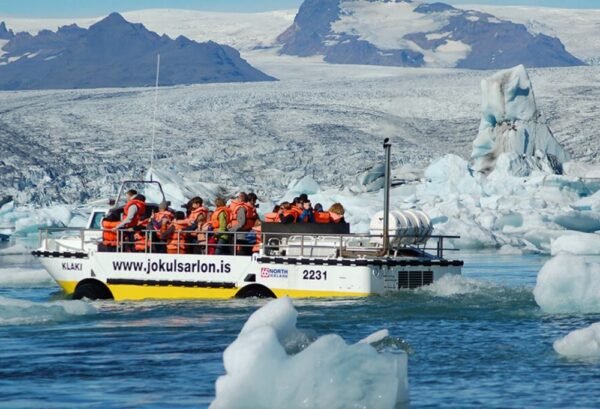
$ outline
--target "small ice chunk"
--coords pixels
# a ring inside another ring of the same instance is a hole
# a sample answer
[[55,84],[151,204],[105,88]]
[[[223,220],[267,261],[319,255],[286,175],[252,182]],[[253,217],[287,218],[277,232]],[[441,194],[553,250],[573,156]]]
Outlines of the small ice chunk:
[[553,346],[556,352],[566,357],[570,358],[589,359],[589,358],[600,359],[600,323],[595,323],[588,327],[570,332],[568,335],[554,342]]
[[575,312],[596,313],[600,312],[600,263],[589,261],[582,257],[562,253],[547,261],[538,274],[534,292],[535,301],[545,311],[551,313],[571,313]]

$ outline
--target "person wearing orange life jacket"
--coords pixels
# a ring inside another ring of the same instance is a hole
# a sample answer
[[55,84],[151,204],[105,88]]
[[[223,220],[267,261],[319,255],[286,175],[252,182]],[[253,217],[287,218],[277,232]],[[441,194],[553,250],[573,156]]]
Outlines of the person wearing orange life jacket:
[[257,210],[259,206],[257,202],[258,199],[256,194],[251,192],[247,196],[248,200],[247,205],[247,212],[246,216],[248,224],[252,225],[251,230],[255,226],[256,222],[259,218]]
[[174,218],[173,212],[168,209],[168,203],[163,201],[158,205],[158,212],[154,213],[151,218],[151,229],[155,232],[152,237],[153,252],[160,253],[166,253],[166,241],[163,237],[165,232],[170,226]]
[[186,254],[186,234],[184,230],[187,226],[186,216],[182,212],[176,212],[175,218],[165,233],[166,238],[167,242],[167,254]]
[[102,242],[98,244],[98,251],[103,252],[115,252],[117,248],[118,242],[118,237],[117,232],[114,231],[115,227],[119,225],[120,221],[119,216],[114,212],[110,212],[107,216],[103,218],[101,224],[102,230]]
[[203,199],[199,197],[194,197],[188,202],[187,206],[188,214],[186,220],[191,227],[196,221],[199,215],[203,213],[207,216],[208,214],[208,209],[203,206]]
[[296,213],[292,208],[292,204],[288,202],[282,202],[281,205],[281,211],[279,215],[280,221],[283,224],[288,224],[295,223],[297,218]]
[[217,239],[215,253],[217,255],[226,255],[230,254],[230,248],[228,245],[230,236],[223,233],[228,231],[228,226],[231,220],[230,211],[228,207],[227,207],[223,198],[219,197],[215,199],[215,204],[216,208],[211,217],[211,223],[214,233],[214,238]]
[[293,213],[294,211],[295,217],[295,222],[300,222],[300,217],[304,211],[304,202],[300,197],[296,197],[295,199],[294,197],[293,203],[291,209]]
[[133,228],[138,226],[143,218],[146,210],[145,198],[143,195],[139,195],[136,190],[130,189],[132,190],[127,191],[126,196],[128,200],[123,210],[124,218],[121,222],[115,229],[115,230],[123,228]]
[[324,224],[330,223],[331,222],[331,218],[329,214],[329,212],[324,212],[323,210],[323,206],[319,203],[317,203],[314,207],[314,213],[313,211],[314,221],[315,223]]
[[252,253],[259,253],[262,242],[262,225],[261,220],[257,219],[254,226],[251,231],[255,236],[255,240],[254,244],[252,248]]
[[264,215],[264,221],[270,223],[278,223],[280,222],[280,218],[281,206],[277,205],[275,205],[271,213],[268,213]]
[[236,199],[232,199],[229,207],[231,216],[231,222],[228,230],[233,233],[236,233],[234,243],[236,245],[235,252],[241,255],[251,255],[251,245],[249,245],[246,239],[246,232],[250,231],[254,225],[254,221],[252,218],[253,207],[248,202],[248,195],[244,192],[240,192]]

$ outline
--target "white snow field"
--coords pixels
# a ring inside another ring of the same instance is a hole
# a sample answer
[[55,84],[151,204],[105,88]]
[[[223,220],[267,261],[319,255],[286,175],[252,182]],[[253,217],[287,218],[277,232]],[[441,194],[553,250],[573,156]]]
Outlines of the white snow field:
[[595,323],[585,328],[572,331],[564,337],[554,342],[553,346],[556,352],[565,357],[575,359],[600,359],[600,323]]
[[600,263],[597,259],[588,259],[584,257],[568,254],[559,254],[546,262],[538,274],[536,285],[533,292],[536,301],[543,311],[549,313],[600,313]]
[[391,408],[408,400],[407,353],[401,350],[379,352],[374,346],[388,336],[387,331],[380,331],[358,343],[349,345],[339,335],[331,334],[316,338],[298,330],[296,326],[298,314],[289,298],[285,297],[268,303],[251,315],[235,341],[225,350],[223,357],[226,374],[218,378],[216,385],[216,399],[210,404],[210,409],[233,408],[244,409],[307,408],[322,409],[349,408]]

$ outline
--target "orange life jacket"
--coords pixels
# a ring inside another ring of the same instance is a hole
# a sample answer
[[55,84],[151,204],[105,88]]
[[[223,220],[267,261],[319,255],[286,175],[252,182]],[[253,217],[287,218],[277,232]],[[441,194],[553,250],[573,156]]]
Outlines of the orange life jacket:
[[160,211],[156,213],[154,213],[153,218],[153,219],[155,222],[159,222],[163,219],[167,219],[168,221],[172,221],[174,217],[173,213],[167,210],[163,211]]
[[133,205],[137,206],[137,211],[132,221],[123,227],[128,228],[138,226],[140,221],[144,215],[146,210],[146,204],[142,201],[135,197],[125,204],[124,211],[124,217],[126,218],[129,212],[130,207]]
[[253,254],[254,253],[258,253],[260,251],[260,247],[262,242],[262,230],[261,226],[254,226],[252,229],[253,233],[254,231],[256,235],[256,242],[252,249]]
[[246,211],[246,221],[251,224],[251,229],[253,228],[255,224],[257,219],[259,218],[258,215],[256,208],[253,204],[249,203],[245,203]]
[[167,254],[185,254],[185,244],[186,234],[182,232],[183,228],[187,227],[187,220],[176,220],[172,223],[175,225],[175,230],[167,241]]
[[229,208],[230,210],[231,219],[230,224],[233,225],[237,224],[237,216],[239,209],[243,207],[245,209],[246,219],[245,224],[238,230],[245,231],[249,231],[254,225],[256,219],[252,219],[252,212],[256,214],[255,210],[251,204],[234,200],[232,200]]
[[112,221],[102,220],[101,224],[103,229],[102,238],[102,242],[105,246],[110,247],[116,247],[118,239],[118,233],[115,231],[107,231],[116,228],[120,223],[119,221]]
[[273,213],[269,213],[265,214],[265,222],[278,223],[280,222],[279,213],[271,212]]
[[302,215],[303,211],[303,210],[295,206],[294,205],[291,209],[291,210],[295,215],[295,220],[298,221],[299,217]]
[[323,224],[330,223],[330,219],[331,220],[329,212],[314,212],[314,217],[315,223],[321,223]]
[[134,234],[134,247],[136,252],[145,252],[148,247],[149,243],[147,243],[146,236],[147,235],[143,232],[137,231]]
[[227,221],[226,224],[228,224],[231,222],[231,218],[230,209],[227,207],[223,206],[216,209],[213,213],[211,217],[211,223],[213,227],[214,231],[218,231],[220,227],[219,218],[219,214],[220,216],[221,212],[225,212]]
[[293,218],[293,222],[296,223],[299,215],[297,212],[292,209],[288,210],[283,210],[281,214],[284,218],[285,218],[291,215]]
[[208,209],[205,207],[201,206],[197,208],[192,210],[191,210],[190,214],[187,218],[186,220],[189,226],[196,222],[197,219],[199,215],[203,213],[208,216]]

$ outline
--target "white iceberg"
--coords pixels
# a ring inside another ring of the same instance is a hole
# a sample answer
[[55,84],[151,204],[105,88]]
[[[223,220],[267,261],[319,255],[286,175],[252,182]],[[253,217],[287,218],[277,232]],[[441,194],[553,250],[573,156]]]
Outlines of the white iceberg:
[[570,358],[583,359],[600,359],[600,323],[596,323],[584,328],[573,331],[566,336],[554,342],[553,346],[556,352],[563,356]]
[[238,337],[224,352],[224,364],[226,373],[216,381],[216,397],[210,405],[210,409],[245,409],[344,408],[394,408],[397,404],[408,400],[407,365],[407,355],[402,350],[398,353],[378,352],[369,342],[380,342],[385,333],[377,333],[359,343],[350,345],[337,335],[322,336],[314,341],[296,329],[297,313],[288,297],[272,301],[254,313],[245,324]]
[[591,234],[581,233],[577,234],[573,233],[567,234],[557,238],[551,242],[551,255],[557,255],[561,253],[568,253],[576,255],[600,255],[600,234]]
[[91,304],[80,301],[74,301],[33,302],[25,300],[21,300],[0,296],[0,325],[28,325],[49,322],[64,321],[72,318],[78,316],[88,315],[96,313],[96,309]]
[[588,260],[582,257],[562,253],[547,261],[538,274],[533,294],[537,303],[545,312],[552,313],[600,313],[600,263]]
[[561,173],[563,163],[569,160],[569,155],[556,140],[541,113],[538,111],[532,85],[524,66],[520,65],[511,69],[501,71],[481,81],[482,97],[482,116],[478,135],[473,144],[473,151],[471,157],[472,168],[477,172],[487,175],[494,169],[497,159],[503,152],[514,153],[527,160],[534,159],[529,162],[524,162],[518,166],[520,175],[525,176],[529,173],[525,170],[532,165],[541,170],[553,173]]

